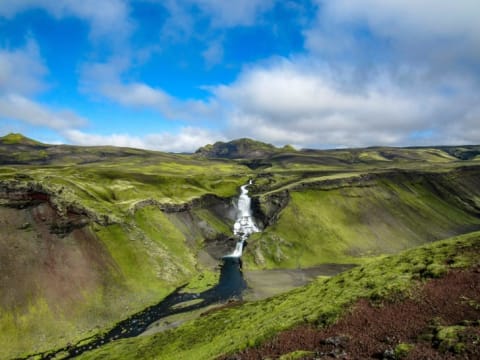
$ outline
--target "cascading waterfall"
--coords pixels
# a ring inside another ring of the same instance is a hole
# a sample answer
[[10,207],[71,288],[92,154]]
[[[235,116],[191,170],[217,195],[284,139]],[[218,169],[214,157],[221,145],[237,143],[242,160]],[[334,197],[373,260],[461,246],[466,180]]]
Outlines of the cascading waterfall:
[[248,184],[241,186],[241,193],[238,200],[237,209],[238,212],[236,221],[234,225],[233,231],[235,236],[240,237],[236,244],[235,250],[230,254],[225,257],[236,257],[238,258],[242,256],[244,244],[246,240],[252,233],[259,232],[258,228],[255,224],[251,212],[251,199],[248,195],[247,187],[252,184],[251,179]]
[[[53,352],[42,353],[42,359],[52,359],[56,354],[66,353],[66,359],[77,356],[92,349],[100,347],[109,342],[117,339],[137,336],[146,330],[152,322],[168,316],[204,308],[212,304],[226,301],[233,298],[241,298],[241,294],[248,287],[241,272],[241,258],[245,241],[253,233],[259,231],[253,220],[251,212],[251,200],[248,194],[247,187],[252,184],[252,180],[248,184],[242,186],[237,205],[237,217],[233,231],[238,240],[235,249],[231,254],[224,256],[220,277],[218,284],[200,293],[183,292],[184,286],[180,287],[160,302],[122,321],[109,331],[97,337],[82,340],[73,346],[69,345]],[[191,300],[202,301],[191,304]],[[177,306],[184,303],[186,306]]]

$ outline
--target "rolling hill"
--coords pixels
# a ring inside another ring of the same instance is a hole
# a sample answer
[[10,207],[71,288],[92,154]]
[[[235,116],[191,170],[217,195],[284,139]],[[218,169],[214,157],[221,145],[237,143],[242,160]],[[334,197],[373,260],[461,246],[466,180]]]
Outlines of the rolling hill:
[[[0,294],[0,358],[24,357],[77,343],[103,332],[122,320],[163,299],[176,288],[187,283],[198,292],[210,287],[217,281],[220,259],[235,246],[232,230],[239,187],[252,179],[250,190],[255,218],[262,231],[249,239],[243,258],[244,270],[254,275],[267,271],[307,269],[330,264],[360,265],[337,279],[355,278],[362,267],[374,277],[375,269],[386,268],[381,259],[415,247],[432,244],[407,254],[425,251],[421,262],[429,266],[426,254],[444,249],[459,254],[454,266],[462,266],[462,240],[474,249],[480,226],[480,146],[319,150],[295,150],[289,146],[281,148],[247,139],[207,146],[192,154],[174,154],[126,148],[104,147],[85,147],[43,144],[18,134],[10,134],[0,139],[0,218],[3,230],[0,234],[0,288],[4,290]],[[150,357],[167,358],[177,350],[186,357],[198,353],[205,358],[242,350],[302,322],[292,311],[307,294],[319,295],[326,284],[334,291],[342,291],[333,277],[330,282],[316,281],[311,285],[274,299],[288,299],[287,319],[278,326],[269,325],[254,338],[244,338],[230,345],[206,330],[210,326],[230,337],[244,334],[240,327],[247,329],[271,321],[264,317],[279,300],[254,301],[221,313],[222,321],[238,320],[235,311],[244,319],[231,331],[211,325],[216,313],[162,335],[126,340],[98,351],[104,356],[123,354],[122,358],[133,358],[132,347],[139,347]],[[308,323],[324,318],[329,325],[354,298],[370,297],[370,288],[364,283],[333,310],[311,302],[304,310],[319,309]],[[416,268],[407,270],[401,289],[413,286],[412,278],[436,276],[436,269],[444,269],[442,260],[435,260],[425,275],[415,275]],[[192,341],[192,352],[185,351],[187,344],[171,338],[181,335]],[[220,341],[207,350],[195,337]],[[453,236],[461,236],[443,247],[435,242]],[[391,289],[382,279],[374,290],[380,292]],[[400,255],[400,259],[411,262],[410,255]]]

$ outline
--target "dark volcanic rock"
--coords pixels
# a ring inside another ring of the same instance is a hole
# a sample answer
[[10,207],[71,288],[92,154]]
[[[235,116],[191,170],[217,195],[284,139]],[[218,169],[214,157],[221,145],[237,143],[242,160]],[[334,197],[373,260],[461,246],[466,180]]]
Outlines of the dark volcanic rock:
[[277,221],[279,216],[281,212],[288,204],[290,199],[290,195],[288,190],[285,190],[277,192],[268,195],[252,197],[251,205],[254,218],[262,224],[264,228],[272,225]]

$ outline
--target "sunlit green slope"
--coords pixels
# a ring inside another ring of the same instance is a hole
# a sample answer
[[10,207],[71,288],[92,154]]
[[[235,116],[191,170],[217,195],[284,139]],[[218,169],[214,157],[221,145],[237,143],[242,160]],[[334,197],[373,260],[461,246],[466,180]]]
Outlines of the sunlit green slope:
[[[424,243],[475,230],[480,228],[480,167],[469,167],[440,172],[393,171],[365,174],[354,174],[338,177],[328,176],[302,180],[279,192],[289,199],[284,209],[279,213],[277,221],[263,232],[252,237],[247,248],[245,259],[249,267],[271,268],[278,267],[285,268],[306,267],[324,263],[359,263],[363,258],[393,253]],[[274,191],[259,196],[261,207],[267,209],[278,193]]]
[[188,323],[176,329],[146,337],[127,339],[111,343],[102,348],[82,354],[79,359],[135,359],[139,358],[152,359],[210,359],[257,344],[271,337],[276,333],[302,323],[312,323],[320,327],[335,322],[358,298],[367,298],[377,302],[391,294],[408,296],[408,290],[414,288],[415,284],[429,278],[442,276],[449,268],[468,267],[479,263],[480,243],[480,231],[409,250],[400,254],[369,262],[357,268],[328,279],[320,278],[307,286],[276,297],[215,312]]
[[[0,236],[0,359],[26,355],[72,343],[91,335],[160,300],[178,286],[189,281],[202,272],[212,272],[216,262],[204,249],[206,242],[230,235],[231,219],[221,211],[230,207],[232,197],[246,180],[249,169],[243,166],[222,161],[197,160],[187,156],[110,148],[113,155],[104,152],[103,148],[72,148],[48,165],[8,165],[0,167],[0,218],[2,229]],[[2,142],[6,147],[11,146],[24,158],[34,153],[31,147],[44,146],[19,136],[9,136]],[[81,164],[69,164],[85,158],[86,154],[99,161]]]

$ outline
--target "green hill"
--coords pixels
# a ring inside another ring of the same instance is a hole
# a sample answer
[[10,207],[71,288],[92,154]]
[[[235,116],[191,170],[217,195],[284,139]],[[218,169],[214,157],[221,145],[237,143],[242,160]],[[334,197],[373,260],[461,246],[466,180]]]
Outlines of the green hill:
[[2,137],[0,137],[0,144],[5,145],[19,145],[36,146],[40,146],[45,145],[39,142],[26,137],[19,133],[10,133]]
[[[178,286],[187,283],[200,289],[212,286],[218,276],[219,258],[235,246],[232,230],[239,187],[252,178],[254,184],[249,188],[255,217],[262,231],[249,239],[243,259],[246,271],[280,270],[313,267],[322,264],[368,264],[372,260],[440,239],[471,232],[480,228],[480,169],[475,146],[416,148],[384,148],[294,151],[291,147],[280,148],[246,139],[236,140],[231,148],[221,144],[211,153],[184,155],[117,147],[88,147],[42,144],[17,134],[10,134],[0,139],[0,218],[3,230],[0,234],[0,288],[9,290],[0,292],[0,358],[12,358],[63,347],[99,333],[148,306],[160,301]],[[226,148],[223,158],[213,155]]]
[[393,253],[428,242],[480,229],[480,167],[458,168],[439,173],[411,171],[393,171],[374,173],[356,173],[339,176],[323,176],[304,179],[279,189],[257,196],[259,217],[270,212],[272,206],[283,194],[284,205],[275,222],[264,231],[251,237],[244,259],[251,268],[303,268],[325,263],[359,263],[364,258]]
[[212,145],[207,145],[198,149],[195,153],[198,155],[209,158],[243,159],[264,158],[281,151],[281,149],[269,144],[245,138],[244,138],[226,142],[217,142]]

